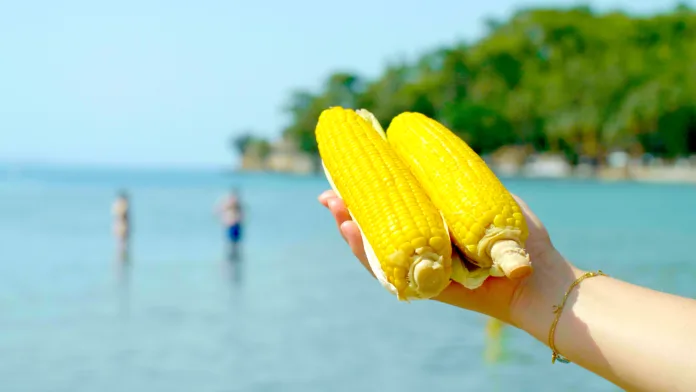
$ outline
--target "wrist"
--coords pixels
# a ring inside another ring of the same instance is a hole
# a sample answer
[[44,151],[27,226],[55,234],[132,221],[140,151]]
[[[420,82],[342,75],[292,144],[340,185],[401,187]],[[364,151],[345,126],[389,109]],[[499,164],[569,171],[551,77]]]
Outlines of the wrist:
[[553,323],[554,315],[553,308],[560,303],[565,293],[572,283],[585,272],[575,267],[569,262],[556,250],[552,249],[543,256],[534,261],[535,271],[518,288],[511,306],[511,317],[513,324],[533,336],[545,344],[547,344],[549,329]]

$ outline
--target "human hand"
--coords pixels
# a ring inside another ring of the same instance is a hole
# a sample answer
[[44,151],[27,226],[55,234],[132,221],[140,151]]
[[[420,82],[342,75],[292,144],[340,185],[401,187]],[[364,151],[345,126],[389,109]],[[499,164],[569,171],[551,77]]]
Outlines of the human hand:
[[[525,247],[529,255],[536,273],[522,279],[514,280],[504,277],[489,277],[479,289],[471,290],[467,289],[455,282],[451,283],[435,300],[462,308],[475,311],[496,318],[513,325],[519,326],[518,315],[524,311],[518,308],[523,307],[529,300],[527,293],[535,293],[539,291],[534,286],[538,285],[539,280],[535,278],[539,270],[548,270],[555,269],[555,264],[560,264],[565,262],[552,245],[547,231],[539,219],[531,210],[523,200],[513,195],[526,219],[529,230],[529,234]],[[353,222],[343,201],[332,190],[327,190],[318,197],[320,203],[328,209],[335,219],[340,233],[349,246],[353,253],[367,270],[372,273],[367,260],[358,226]]]

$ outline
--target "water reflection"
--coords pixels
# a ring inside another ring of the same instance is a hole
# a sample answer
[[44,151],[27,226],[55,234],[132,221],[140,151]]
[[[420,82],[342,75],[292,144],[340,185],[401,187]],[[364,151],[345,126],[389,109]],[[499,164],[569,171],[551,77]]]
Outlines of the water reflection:
[[240,285],[243,281],[243,272],[244,262],[242,254],[235,248],[231,248],[226,254],[226,257],[223,263],[223,271],[227,276],[230,281],[235,285]]
[[486,363],[493,364],[500,362],[503,357],[503,338],[505,323],[495,318],[491,318],[487,320],[486,329],[486,337],[484,357]]
[[132,270],[130,250],[127,247],[118,251],[115,260],[115,273],[116,277],[119,313],[123,316],[127,316],[129,312],[130,298],[130,290],[131,268]]

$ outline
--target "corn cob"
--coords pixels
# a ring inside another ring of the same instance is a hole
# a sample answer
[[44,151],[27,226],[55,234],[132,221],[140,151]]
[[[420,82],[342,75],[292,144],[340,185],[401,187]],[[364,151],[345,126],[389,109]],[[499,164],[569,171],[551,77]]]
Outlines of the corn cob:
[[444,220],[408,168],[398,157],[387,141],[383,130],[372,114],[363,110],[355,111],[338,107],[333,107],[322,111],[315,132],[322,162],[327,179],[338,196],[343,199],[350,214],[360,229],[371,269],[382,285],[400,300],[425,299],[435,297],[450,283],[452,247]]
[[518,278],[531,273],[531,263],[524,247],[528,232],[527,224],[518,204],[485,162],[461,139],[440,123],[422,114],[406,112],[394,117],[387,131],[387,136],[390,143],[417,178],[445,219],[454,243],[472,263],[482,268],[489,268],[490,275]]

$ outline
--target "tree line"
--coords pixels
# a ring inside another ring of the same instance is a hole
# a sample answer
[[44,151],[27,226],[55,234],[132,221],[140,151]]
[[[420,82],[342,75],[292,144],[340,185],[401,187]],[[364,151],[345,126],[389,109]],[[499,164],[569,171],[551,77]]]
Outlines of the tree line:
[[[320,112],[330,106],[366,108],[374,113],[386,129],[392,117],[404,111],[417,111],[437,119],[463,138],[480,154],[490,153],[504,146],[517,145],[530,147],[539,152],[549,151],[562,152],[574,164],[583,156],[600,163],[611,150],[623,150],[635,155],[649,153],[669,159],[696,153],[696,13],[682,5],[669,12],[645,17],[632,16],[618,11],[600,14],[587,7],[564,9],[528,9],[519,11],[506,21],[487,21],[488,33],[481,39],[472,43],[463,42],[431,50],[414,60],[394,62],[388,65],[378,78],[370,80],[353,72],[337,72],[328,77],[320,91],[297,90],[290,95],[286,108],[290,120],[282,134],[297,142],[300,149],[311,154],[318,154],[314,130]],[[258,144],[267,143],[248,134],[239,138]]]

